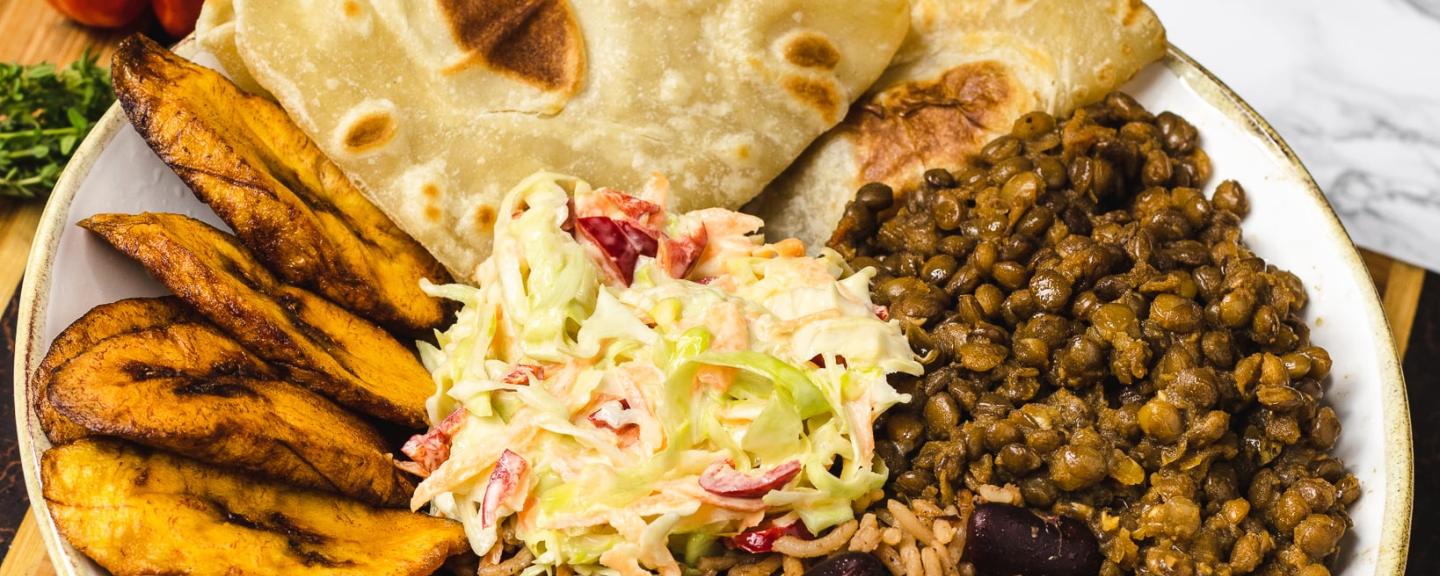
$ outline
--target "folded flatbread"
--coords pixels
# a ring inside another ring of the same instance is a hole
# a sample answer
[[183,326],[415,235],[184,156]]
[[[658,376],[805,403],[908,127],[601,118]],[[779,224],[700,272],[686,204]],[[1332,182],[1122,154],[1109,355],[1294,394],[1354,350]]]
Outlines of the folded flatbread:
[[1009,132],[1018,116],[1037,109],[1061,115],[1099,99],[1165,53],[1165,31],[1151,10],[1138,0],[912,0],[910,35],[884,75],[852,109],[842,124],[817,140],[802,157],[746,208],[766,219],[766,234],[772,238],[798,237],[811,246],[823,246],[858,187],[868,182],[885,182],[901,192],[920,184],[925,169],[960,169],[993,137]]
[[679,210],[744,204],[795,159],[813,139],[843,119],[851,102],[877,79],[904,40],[911,16],[903,0],[235,0],[208,10],[199,36],[230,68],[238,57],[253,80],[274,96],[305,131],[381,208],[460,277],[466,277],[488,252],[499,199],[508,188],[536,170],[551,169],[620,188],[639,188],[654,171],[670,177]]

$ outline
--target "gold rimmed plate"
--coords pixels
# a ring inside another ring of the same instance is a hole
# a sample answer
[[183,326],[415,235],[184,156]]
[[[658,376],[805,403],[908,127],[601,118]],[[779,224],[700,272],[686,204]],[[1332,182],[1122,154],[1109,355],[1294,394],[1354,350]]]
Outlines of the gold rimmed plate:
[[[1355,524],[1343,544],[1335,573],[1351,576],[1404,574],[1413,492],[1410,423],[1402,373],[1375,288],[1344,228],[1303,165],[1269,125],[1224,84],[1173,46],[1163,61],[1149,66],[1124,88],[1151,110],[1170,110],[1187,118],[1198,128],[1215,173],[1211,186],[1223,179],[1239,180],[1249,193],[1252,209],[1243,226],[1246,241],[1265,259],[1300,276],[1311,296],[1305,315],[1314,341],[1331,352],[1333,367],[1326,394],[1344,427],[1336,451],[1362,482],[1362,496],[1350,511]],[[41,495],[38,458],[49,446],[30,401],[29,379],[57,334],[91,307],[123,298],[161,294],[165,291],[138,267],[73,224],[94,213],[157,211],[186,213],[223,227],[206,206],[198,202],[130,127],[119,107],[113,106],[81,146],[57,186],[46,209],[30,255],[20,303],[14,388],[18,437],[27,488],[46,545],[59,575],[105,574],[57,534]],[[197,52],[193,44],[182,44],[177,51],[209,66],[216,60]]]

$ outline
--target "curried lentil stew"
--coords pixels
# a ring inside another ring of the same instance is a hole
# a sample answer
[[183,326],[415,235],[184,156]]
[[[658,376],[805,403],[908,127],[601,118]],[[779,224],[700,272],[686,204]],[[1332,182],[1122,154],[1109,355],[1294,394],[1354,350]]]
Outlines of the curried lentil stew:
[[[1200,190],[1212,172],[1195,126],[1169,112],[1153,114],[1121,92],[1061,120],[1039,111],[1016,120],[1012,132],[989,143],[967,171],[927,171],[923,187],[900,197],[881,183],[860,188],[829,243],[855,267],[875,266],[874,299],[899,320],[926,367],[925,376],[894,378],[896,388],[913,396],[878,424],[876,450],[889,469],[888,497],[968,508],[981,501],[991,525],[1016,517],[995,504],[1019,505],[1050,516],[1046,527],[1081,521],[1093,534],[1065,541],[1098,549],[1100,574],[1248,574],[1323,576],[1350,523],[1345,509],[1360,495],[1358,480],[1330,452],[1341,429],[1335,411],[1322,402],[1331,357],[1311,343],[1300,313],[1308,298],[1298,276],[1265,263],[1244,244],[1239,224],[1249,210],[1243,186],[1222,181],[1208,199]],[[1021,545],[990,538],[979,512],[972,514],[963,570],[981,573],[1056,573],[1057,567],[1027,564]],[[1071,563],[1068,573],[1095,573],[1095,566]],[[1082,549],[1075,563],[1095,561]],[[1014,554],[987,549],[1014,546]]]

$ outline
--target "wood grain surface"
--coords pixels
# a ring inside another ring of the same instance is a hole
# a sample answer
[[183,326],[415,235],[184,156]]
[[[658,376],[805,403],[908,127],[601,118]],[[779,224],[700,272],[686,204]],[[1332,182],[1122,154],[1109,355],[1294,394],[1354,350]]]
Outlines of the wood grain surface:
[[[96,46],[106,57],[120,38],[132,31],[100,32],[69,23],[41,0],[0,0],[0,61],[67,63],[80,55],[87,46]],[[0,550],[7,551],[0,569],[0,576],[54,575],[28,504],[15,443],[11,395],[6,393],[0,403],[0,465]],[[13,382],[13,366],[15,313],[13,306],[34,232],[43,210],[43,203],[0,199],[0,313],[0,328],[4,337],[4,350],[0,350],[0,382]],[[1423,269],[1362,250],[1362,255],[1383,298],[1384,308],[1402,358],[1407,349],[1426,275]],[[1435,297],[1436,308],[1419,321],[1428,334],[1440,330],[1440,297]],[[1417,492],[1416,533],[1426,530]],[[1440,296],[1438,277],[1431,274],[1430,292]],[[143,22],[137,26],[142,31],[154,30],[153,22]],[[1435,350],[1426,350],[1431,359],[1440,352],[1440,341],[1435,342]],[[1424,420],[1423,414],[1416,414],[1417,425]],[[1406,362],[1407,377],[1413,363]],[[1417,434],[1417,444],[1427,436]],[[1412,570],[1421,566],[1412,559]]]

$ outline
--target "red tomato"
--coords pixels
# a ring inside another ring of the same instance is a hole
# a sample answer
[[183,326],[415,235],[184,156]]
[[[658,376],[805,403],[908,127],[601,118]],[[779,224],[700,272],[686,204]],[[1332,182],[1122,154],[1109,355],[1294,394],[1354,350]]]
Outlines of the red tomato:
[[119,28],[131,23],[142,13],[149,2],[145,0],[48,0],[53,7],[67,17],[85,25],[103,28]]
[[153,0],[154,11],[163,28],[171,37],[178,38],[184,37],[193,31],[204,0]]

